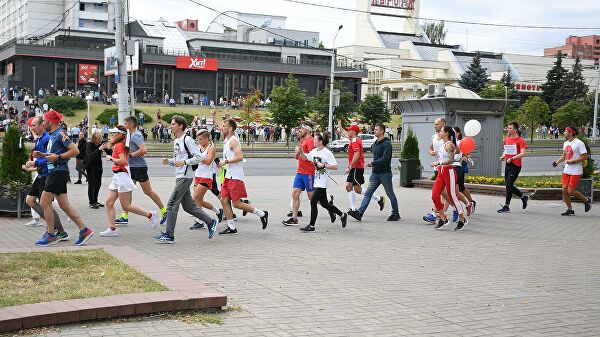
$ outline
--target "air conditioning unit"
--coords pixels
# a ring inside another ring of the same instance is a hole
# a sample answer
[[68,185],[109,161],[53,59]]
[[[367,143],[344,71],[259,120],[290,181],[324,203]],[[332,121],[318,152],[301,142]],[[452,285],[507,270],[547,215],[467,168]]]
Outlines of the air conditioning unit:
[[438,84],[429,84],[428,87],[428,92],[427,97],[445,97],[446,93],[445,86],[444,84]]

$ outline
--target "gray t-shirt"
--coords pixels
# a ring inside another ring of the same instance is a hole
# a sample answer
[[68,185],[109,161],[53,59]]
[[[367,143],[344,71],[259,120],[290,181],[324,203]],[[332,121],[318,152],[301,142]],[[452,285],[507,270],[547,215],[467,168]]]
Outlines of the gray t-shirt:
[[[142,132],[137,131],[131,136],[130,143],[130,154],[139,150],[141,144],[144,144],[143,137],[141,133]],[[130,156],[129,159],[129,166],[132,167],[147,167],[147,163],[144,157],[143,156],[139,157],[134,157]]]

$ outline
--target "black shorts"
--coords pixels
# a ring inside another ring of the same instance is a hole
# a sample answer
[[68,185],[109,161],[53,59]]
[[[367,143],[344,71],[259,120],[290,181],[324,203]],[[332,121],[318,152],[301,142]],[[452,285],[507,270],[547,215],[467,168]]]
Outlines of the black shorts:
[[46,183],[43,190],[56,195],[65,194],[67,193],[67,184],[70,178],[68,171],[60,171],[54,170],[48,175],[46,179]]
[[352,183],[353,186],[365,184],[364,173],[364,169],[358,168],[352,168],[348,174],[346,182]]
[[40,198],[44,189],[46,182],[46,176],[40,177],[39,175],[34,181],[29,190],[27,194],[29,196],[33,196],[39,198]]
[[465,190],[465,174],[462,168],[462,166],[454,166],[454,171],[456,172],[457,182],[458,187],[460,192],[464,192]]
[[130,171],[131,177],[132,180],[138,182],[145,182],[149,180],[148,173],[148,168],[146,167],[130,167]]

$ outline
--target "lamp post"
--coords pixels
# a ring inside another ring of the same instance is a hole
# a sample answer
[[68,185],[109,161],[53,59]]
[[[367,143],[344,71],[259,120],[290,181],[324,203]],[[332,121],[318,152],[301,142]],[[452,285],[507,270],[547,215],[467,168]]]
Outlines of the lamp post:
[[90,118],[90,103],[93,98],[92,95],[88,94],[86,97],[87,105],[87,138],[90,139],[91,139],[91,135]]
[[34,66],[32,67],[33,73],[33,83],[32,96],[35,97],[36,93],[36,67]]
[[598,105],[598,101],[600,85],[600,64],[597,68],[596,85],[595,101],[594,108],[593,130],[592,136],[594,140],[596,140],[598,136],[597,124],[598,116],[598,109],[599,109]]
[[332,47],[333,51],[331,63],[330,78],[330,89],[329,106],[328,125],[328,129],[333,137],[333,111],[334,89],[334,85],[336,56],[335,41],[337,37],[339,32],[343,27],[343,25],[339,25],[338,29],[334,37]]
[[385,86],[381,89],[385,92],[386,92],[386,108],[390,109],[389,104],[389,93],[391,89],[389,88],[391,87]]

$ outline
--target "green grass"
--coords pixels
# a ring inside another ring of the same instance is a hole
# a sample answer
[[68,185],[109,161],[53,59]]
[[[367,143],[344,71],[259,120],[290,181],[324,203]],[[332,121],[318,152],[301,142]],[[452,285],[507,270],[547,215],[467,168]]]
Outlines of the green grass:
[[114,295],[169,290],[162,285],[139,273],[103,250],[85,250],[66,252],[50,252],[12,253],[0,254],[0,291],[3,295],[0,299],[0,307],[60,300],[74,299]]

